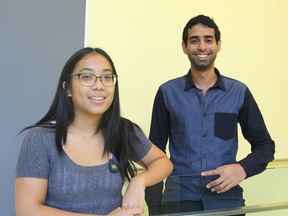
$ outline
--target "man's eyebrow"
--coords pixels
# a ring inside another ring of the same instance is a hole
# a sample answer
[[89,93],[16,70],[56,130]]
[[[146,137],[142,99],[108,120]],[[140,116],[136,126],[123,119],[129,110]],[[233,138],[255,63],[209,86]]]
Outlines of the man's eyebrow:
[[[191,36],[189,39],[189,40],[194,39],[198,39],[201,37],[197,36]],[[214,38],[214,36],[212,35],[205,35],[204,38]]]
[[192,36],[188,38],[190,39],[188,40],[194,39],[198,39],[200,37],[198,36]]
[[216,38],[212,35],[206,35],[203,37],[208,38]]

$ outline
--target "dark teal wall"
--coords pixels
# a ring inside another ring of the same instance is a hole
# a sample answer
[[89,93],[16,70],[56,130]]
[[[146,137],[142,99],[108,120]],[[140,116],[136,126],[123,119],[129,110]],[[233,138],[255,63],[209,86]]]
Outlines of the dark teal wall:
[[85,14],[85,0],[1,0],[0,5],[0,117],[0,216],[11,216],[15,215],[14,204],[14,174],[16,158],[21,144],[22,135],[16,136],[21,129],[26,126],[32,124],[46,113],[54,95],[57,81],[64,63],[71,54],[80,48],[84,46]]

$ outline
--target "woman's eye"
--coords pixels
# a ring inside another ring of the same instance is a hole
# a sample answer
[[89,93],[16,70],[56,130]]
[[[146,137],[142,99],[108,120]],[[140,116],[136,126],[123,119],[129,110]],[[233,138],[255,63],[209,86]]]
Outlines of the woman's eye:
[[104,75],[103,78],[107,81],[113,80],[112,79],[112,75]]
[[92,75],[88,74],[82,74],[81,77],[81,79],[83,79],[87,80],[92,79]]

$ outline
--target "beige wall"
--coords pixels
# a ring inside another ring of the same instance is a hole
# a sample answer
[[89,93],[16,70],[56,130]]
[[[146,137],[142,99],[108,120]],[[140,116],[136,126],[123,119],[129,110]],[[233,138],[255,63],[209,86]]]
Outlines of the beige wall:
[[[288,30],[287,26],[288,14],[288,0],[236,0],[232,1],[226,0],[182,0],[178,1],[172,0],[88,0],[87,19],[86,46],[94,46],[103,48],[110,54],[114,61],[119,75],[119,80],[122,114],[140,125],[148,135],[152,105],[155,94],[160,84],[172,78],[181,76],[189,70],[189,63],[181,48],[181,36],[183,27],[190,18],[199,14],[204,14],[213,17],[222,32],[222,49],[217,58],[216,65],[223,74],[241,80],[249,86],[260,107],[271,135],[276,143],[276,159],[288,159],[288,141],[287,136],[288,128],[287,124],[288,120],[288,73],[286,65],[288,61]],[[275,180],[270,170],[256,177],[246,180],[244,184],[248,204],[272,202],[278,199],[287,201],[287,196],[280,193],[272,197],[263,195],[259,199],[254,196],[267,187],[266,183]],[[249,145],[242,137],[240,140],[239,159],[245,156],[251,150]],[[287,180],[288,176],[287,171],[282,174]],[[261,182],[256,188],[254,181]]]
[[[255,97],[261,109],[271,134],[276,143],[276,157],[280,159],[288,158],[287,124],[288,120],[288,72],[285,66],[288,60],[288,45],[287,41],[288,35],[287,21],[288,17],[288,0],[246,0],[236,1],[220,0],[216,1],[212,0],[183,0],[179,1],[171,0],[147,0],[143,1],[129,0],[88,0],[87,19],[86,45],[100,47],[106,50],[114,60],[119,75],[119,79],[122,114],[139,124],[148,135],[153,98],[160,84],[172,78],[183,75],[188,71],[189,63],[181,48],[181,36],[183,27],[191,17],[203,13],[214,18],[222,33],[222,49],[216,61],[216,65],[223,74],[240,80],[248,85]],[[245,156],[251,147],[241,138],[239,158]]]

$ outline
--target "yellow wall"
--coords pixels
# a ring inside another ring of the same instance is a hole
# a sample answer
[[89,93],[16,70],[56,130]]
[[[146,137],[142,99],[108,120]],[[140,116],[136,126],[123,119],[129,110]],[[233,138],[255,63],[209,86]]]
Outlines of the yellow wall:
[[[148,135],[152,105],[155,94],[160,84],[172,78],[181,76],[189,70],[189,63],[181,48],[181,36],[183,27],[190,18],[199,14],[205,14],[214,18],[222,33],[222,47],[215,64],[223,74],[241,80],[249,86],[260,107],[271,135],[276,143],[276,159],[288,159],[288,83],[288,73],[286,65],[288,61],[288,30],[287,26],[288,14],[288,0],[236,0],[232,1],[226,0],[178,0],[91,0],[87,0],[87,19],[86,46],[92,46],[101,47],[109,53],[114,61],[119,75],[119,80],[122,114],[140,125]],[[282,182],[272,182],[276,179],[287,179],[287,168],[284,173],[280,168],[276,178],[274,174],[270,175],[272,169],[243,182],[247,205],[279,201],[287,201],[286,191],[281,190],[274,196],[267,194],[267,188],[279,184],[281,189]],[[249,152],[250,147],[240,134],[239,160]]]
[[[179,1],[171,0],[104,0],[88,0],[87,19],[86,45],[100,47],[106,50],[114,60],[119,76],[120,91],[122,114],[139,124],[148,135],[153,98],[160,84],[172,78],[183,75],[188,71],[189,63],[181,48],[181,36],[183,27],[190,18],[202,13],[213,17],[222,32],[222,49],[216,61],[216,65],[223,74],[240,80],[248,85],[255,97],[260,107],[271,135],[276,142],[276,158],[281,159],[288,158],[288,141],[287,137],[288,129],[288,87],[287,83],[288,75],[286,64],[288,60],[288,30],[287,26],[288,14],[288,0],[243,0],[239,1],[217,0],[183,0]],[[239,153],[239,158],[244,157],[251,147],[241,137]]]

